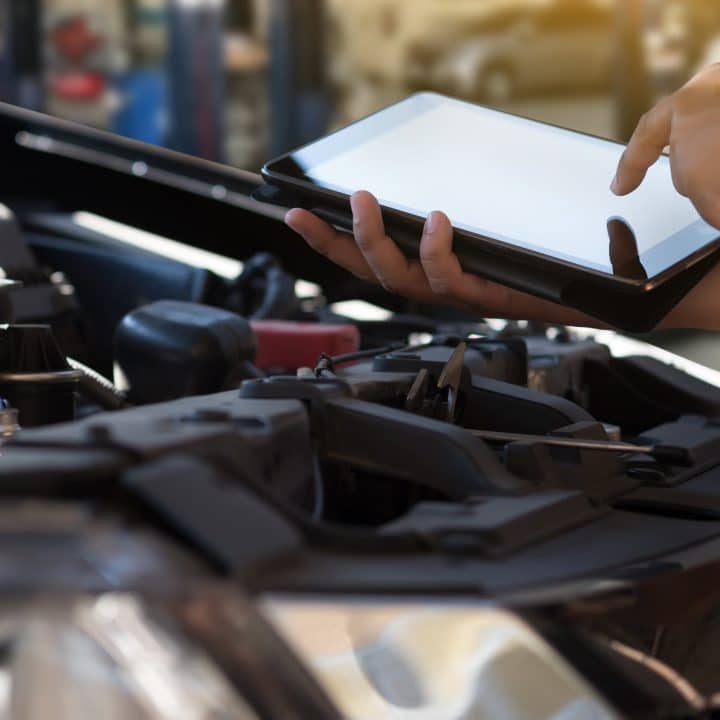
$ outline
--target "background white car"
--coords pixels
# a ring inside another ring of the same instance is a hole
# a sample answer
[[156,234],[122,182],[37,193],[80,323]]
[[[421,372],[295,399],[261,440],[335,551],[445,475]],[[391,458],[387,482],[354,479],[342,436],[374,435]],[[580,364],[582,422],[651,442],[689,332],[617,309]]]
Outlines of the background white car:
[[517,96],[552,91],[565,93],[609,88],[612,80],[614,47],[614,10],[608,4],[594,0],[555,0],[539,7],[507,10],[487,20],[485,26],[478,26],[453,46],[426,53],[423,64],[415,62],[413,84],[419,87],[441,87],[463,97],[494,103],[504,102]]

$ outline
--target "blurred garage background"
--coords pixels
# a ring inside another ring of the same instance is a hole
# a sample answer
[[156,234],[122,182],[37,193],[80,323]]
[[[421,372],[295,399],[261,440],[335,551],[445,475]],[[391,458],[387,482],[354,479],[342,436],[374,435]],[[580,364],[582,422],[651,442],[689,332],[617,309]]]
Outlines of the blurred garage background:
[[[700,67],[720,60],[720,2],[716,0],[0,0],[0,99],[145,141],[256,171],[265,160],[417,90],[432,89],[576,129],[622,140],[627,139],[640,115],[659,97],[675,89]],[[711,366],[720,367],[720,345],[712,334],[672,332],[653,336],[656,341]]]

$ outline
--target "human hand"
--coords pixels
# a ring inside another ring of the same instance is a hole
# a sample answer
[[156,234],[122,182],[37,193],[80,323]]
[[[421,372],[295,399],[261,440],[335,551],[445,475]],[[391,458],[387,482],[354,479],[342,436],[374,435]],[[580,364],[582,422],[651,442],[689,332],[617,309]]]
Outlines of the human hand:
[[[389,291],[428,303],[454,305],[486,317],[535,320],[560,324],[598,326],[597,320],[565,307],[506,287],[463,271],[452,247],[453,232],[449,219],[443,213],[433,212],[428,218],[420,244],[420,261],[407,259],[385,231],[380,208],[374,197],[365,191],[352,196],[354,235],[338,231],[307,211],[291,209],[285,221],[316,250],[362,279],[379,283]],[[720,228],[720,98],[720,64],[701,73],[676,94],[660,103],[644,117],[621,160],[612,188],[616,194],[625,195],[638,188],[648,171],[669,143],[673,180],[678,191],[688,196],[707,221]],[[659,326],[720,330],[720,269],[718,265],[669,313]],[[616,267],[632,258],[624,231],[609,221],[610,257]]]
[[642,118],[620,161],[611,189],[618,195],[627,195],[639,187],[650,167],[659,159],[665,148],[669,146],[673,182],[678,192],[690,199],[702,217],[713,226],[720,228],[720,111],[720,64],[709,67],[695,77],[677,92],[660,102]]
[[[335,229],[308,211],[296,209],[286,215],[286,223],[298,233],[318,252],[362,279],[380,284],[388,291],[427,303],[453,305],[486,317],[500,317],[510,319],[539,320],[561,324],[598,325],[598,321],[572,309],[523,293],[463,271],[457,257],[453,252],[453,229],[447,216],[440,212],[433,212],[428,218],[420,243],[420,260],[409,260],[386,233],[379,204],[369,192],[357,192],[351,198],[354,221],[354,236]],[[610,220],[607,230],[618,242],[611,242],[611,257],[614,263],[632,266],[633,255],[637,255],[635,240],[628,228],[616,220]]]

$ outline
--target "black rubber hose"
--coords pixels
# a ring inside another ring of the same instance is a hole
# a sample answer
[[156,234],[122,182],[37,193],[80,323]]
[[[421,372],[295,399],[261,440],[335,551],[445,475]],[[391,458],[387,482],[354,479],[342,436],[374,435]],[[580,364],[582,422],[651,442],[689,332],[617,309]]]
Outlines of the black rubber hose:
[[71,358],[66,359],[72,369],[81,372],[79,391],[90,400],[106,410],[115,411],[133,407],[122,392],[111,382],[102,375],[80,362]]

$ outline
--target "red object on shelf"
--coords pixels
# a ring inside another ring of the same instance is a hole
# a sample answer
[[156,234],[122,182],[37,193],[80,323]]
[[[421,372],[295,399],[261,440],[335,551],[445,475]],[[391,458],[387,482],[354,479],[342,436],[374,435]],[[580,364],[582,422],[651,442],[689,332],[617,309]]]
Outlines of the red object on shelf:
[[64,100],[81,101],[89,101],[94,100],[102,96],[105,91],[106,85],[106,79],[101,73],[77,72],[60,75],[52,79],[50,87],[52,93],[57,97]]
[[82,15],[78,15],[60,23],[51,30],[49,35],[57,50],[61,55],[74,64],[80,63],[91,53],[103,46],[105,40],[103,36],[92,31],[88,17]]
[[257,339],[257,352],[255,364],[260,369],[282,368],[295,369],[302,367],[314,367],[322,353],[333,356],[356,352],[360,345],[360,332],[354,325],[341,325],[279,321],[250,321]]

